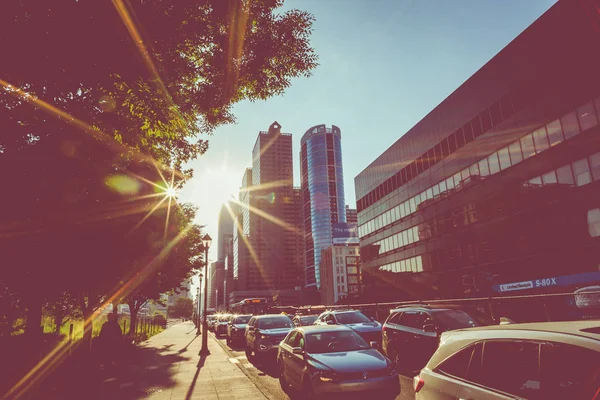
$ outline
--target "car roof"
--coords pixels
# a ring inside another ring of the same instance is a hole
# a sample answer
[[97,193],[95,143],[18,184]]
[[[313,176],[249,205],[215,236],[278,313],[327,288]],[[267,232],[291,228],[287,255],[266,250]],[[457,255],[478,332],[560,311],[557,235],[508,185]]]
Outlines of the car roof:
[[585,321],[551,322],[530,323],[495,325],[454,330],[443,333],[440,340],[440,346],[427,365],[427,368],[432,369],[445,359],[464,347],[483,340],[528,340],[563,343],[591,349],[600,352],[600,321],[587,320]]
[[347,313],[352,313],[359,312],[363,313],[359,310],[351,309],[347,309],[343,310],[333,310],[329,312],[336,314]]
[[289,319],[289,316],[280,314],[266,314],[262,315],[256,315],[252,317],[258,319],[273,318],[279,317],[281,318],[285,318]]
[[353,331],[352,329],[344,325],[313,325],[309,326],[295,328],[300,331],[304,331],[306,333],[320,333],[324,332],[343,331]]
[[461,329],[455,332],[466,331],[488,331],[492,332],[497,331],[519,331],[542,332],[559,333],[580,336],[600,341],[600,321],[596,320],[586,320],[582,321],[547,322],[529,323],[519,323],[487,326]]

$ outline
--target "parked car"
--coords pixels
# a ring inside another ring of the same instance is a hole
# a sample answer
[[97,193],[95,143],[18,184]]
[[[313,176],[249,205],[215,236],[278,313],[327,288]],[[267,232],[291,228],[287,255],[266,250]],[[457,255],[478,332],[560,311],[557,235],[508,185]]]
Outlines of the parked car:
[[414,372],[422,368],[432,356],[438,347],[441,334],[447,331],[478,326],[475,320],[469,315],[461,310],[441,308],[432,308],[424,306],[411,306],[392,310],[383,325],[382,340],[382,347],[384,354],[395,362],[397,369]]
[[345,325],[356,331],[365,341],[369,343],[373,341],[381,345],[381,339],[382,325],[373,319],[368,317],[361,312],[356,310],[347,310],[339,311],[327,311],[321,314],[315,322],[316,325]]
[[215,323],[214,326],[214,332],[217,337],[228,334],[227,333],[227,329],[229,321],[231,315],[227,314],[222,314]]
[[232,315],[229,319],[227,327],[227,345],[233,345],[231,344],[242,342],[244,338],[245,329],[249,321],[252,317],[252,315]]
[[596,400],[600,398],[600,321],[572,321],[498,325],[452,331],[442,334],[439,348],[414,380],[416,399],[440,400],[453,399],[480,399],[484,400],[524,398],[531,399],[575,399]]
[[293,318],[293,322],[296,327],[313,325],[319,316],[320,315],[298,315]]
[[286,392],[290,387],[301,392],[301,398],[307,399],[334,394],[354,394],[363,392],[376,399],[395,398],[400,392],[399,378],[392,361],[368,344],[355,330],[343,325],[314,325],[294,328],[280,344],[277,359],[280,384]]
[[214,315],[211,315],[207,316],[207,324],[209,331],[214,331],[214,325],[217,320],[218,322],[218,316]]
[[248,323],[245,330],[245,337],[246,345],[245,349],[246,355],[249,359],[254,355],[263,355],[276,353],[278,348],[279,342],[284,339],[293,327],[292,321],[288,316],[282,315],[262,315],[252,317]]

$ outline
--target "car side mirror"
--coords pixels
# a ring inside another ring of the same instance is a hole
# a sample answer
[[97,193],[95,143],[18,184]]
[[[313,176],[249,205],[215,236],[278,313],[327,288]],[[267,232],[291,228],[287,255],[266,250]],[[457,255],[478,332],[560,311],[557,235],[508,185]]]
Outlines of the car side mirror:
[[435,325],[431,324],[425,324],[423,327],[423,331],[429,333],[435,333],[436,331]]
[[293,347],[292,349],[292,353],[295,354],[302,355],[304,354],[304,350],[300,347]]
[[379,347],[379,343],[375,341],[372,341],[369,343],[371,348],[377,348]]

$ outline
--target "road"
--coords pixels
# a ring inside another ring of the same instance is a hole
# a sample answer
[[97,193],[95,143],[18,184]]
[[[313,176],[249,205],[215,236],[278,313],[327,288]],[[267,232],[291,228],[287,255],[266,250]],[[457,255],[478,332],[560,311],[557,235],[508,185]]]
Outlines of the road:
[[[229,356],[230,362],[238,364],[244,372],[263,394],[270,399],[275,400],[280,400],[289,399],[289,397],[281,388],[277,377],[274,359],[273,360],[255,361],[256,360],[249,361],[246,357],[243,347],[239,345],[230,348],[226,343],[224,336],[217,340],[221,346]],[[400,395],[396,397],[396,400],[405,400],[414,399],[414,393],[412,385],[412,377],[402,376],[400,376],[401,390]],[[209,334],[214,337],[214,333]]]

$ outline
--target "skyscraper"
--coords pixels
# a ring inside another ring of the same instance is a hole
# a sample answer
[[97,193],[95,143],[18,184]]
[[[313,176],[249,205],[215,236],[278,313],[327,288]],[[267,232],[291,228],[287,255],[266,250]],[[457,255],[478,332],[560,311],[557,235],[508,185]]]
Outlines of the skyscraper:
[[346,207],[346,222],[349,224],[357,224],[357,211],[354,207],[354,209],[351,209],[347,204]]
[[332,245],[332,223],[346,222],[346,217],[341,146],[341,131],[336,125],[328,129],[325,125],[318,125],[307,130],[301,140],[301,152],[300,156],[301,172],[301,185],[303,201],[305,268],[305,288],[320,288],[320,274],[319,267],[322,250]]
[[278,290],[293,289],[297,284],[301,268],[296,262],[296,240],[294,235],[300,234],[294,225],[294,201],[292,159],[292,135],[281,132],[281,126],[275,121],[266,132],[260,132],[253,150],[252,179],[252,189],[249,193],[250,250],[255,254],[250,259],[248,271],[247,288],[251,290]]

